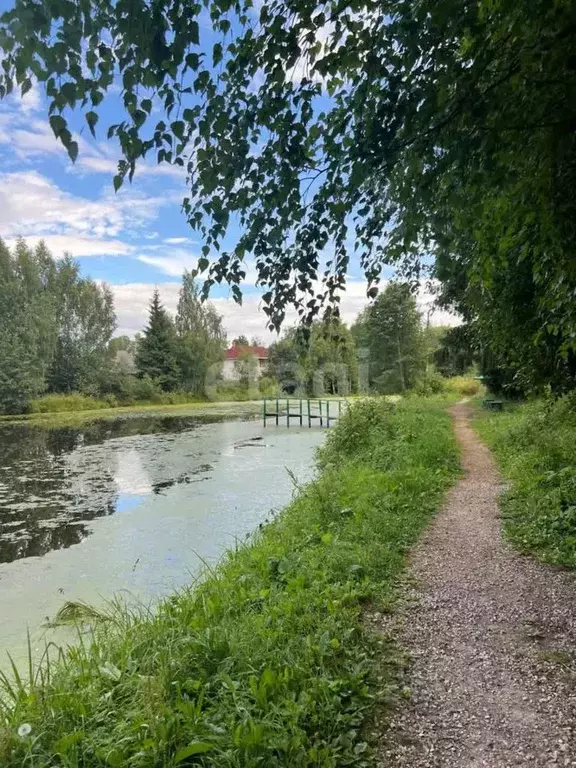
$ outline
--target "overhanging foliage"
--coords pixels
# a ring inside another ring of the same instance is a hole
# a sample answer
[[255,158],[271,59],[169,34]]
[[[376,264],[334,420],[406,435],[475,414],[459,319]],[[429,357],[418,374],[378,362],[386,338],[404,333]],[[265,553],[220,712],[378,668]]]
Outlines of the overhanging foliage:
[[[187,167],[190,183],[184,207],[191,225],[201,233],[205,248],[199,266],[207,275],[206,291],[214,281],[229,281],[238,301],[247,257],[254,258],[271,324],[278,327],[290,303],[309,316],[344,285],[352,249],[357,251],[372,295],[384,264],[392,264],[414,281],[431,255],[462,270],[464,286],[456,300],[479,319],[499,297],[491,291],[499,274],[527,270],[536,313],[526,341],[537,346],[553,337],[554,356],[566,359],[575,346],[575,187],[576,61],[574,54],[576,7],[572,0],[479,0],[402,0],[312,3],[307,0],[274,0],[255,12],[250,0],[207,0],[203,5],[190,0],[45,2],[19,0],[0,25],[0,46],[4,52],[1,94],[18,87],[26,93],[35,77],[44,82],[51,101],[51,126],[74,159],[79,150],[65,118],[68,109],[83,109],[89,130],[97,130],[100,104],[117,78],[121,78],[125,119],[107,131],[119,140],[123,155],[115,181],[117,188],[145,156]],[[241,232],[233,248],[220,252],[231,223],[239,223]],[[207,13],[210,19],[209,46],[200,23]],[[159,122],[152,114],[155,99],[166,113]],[[509,351],[513,339],[505,328],[502,343]]]

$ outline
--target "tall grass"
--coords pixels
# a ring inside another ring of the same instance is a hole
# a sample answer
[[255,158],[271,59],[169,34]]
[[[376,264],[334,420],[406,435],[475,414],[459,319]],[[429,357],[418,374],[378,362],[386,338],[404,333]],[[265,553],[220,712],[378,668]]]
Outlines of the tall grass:
[[[381,400],[360,401],[345,413],[319,453],[319,478],[299,491],[293,503],[255,536],[250,544],[232,553],[200,583],[162,602],[154,613],[112,604],[103,620],[90,613],[91,629],[77,646],[18,686],[4,685],[5,706],[0,721],[0,765],[5,766],[65,766],[69,768],[105,766],[157,767],[199,765],[230,768],[242,766],[368,766],[370,750],[363,738],[363,722],[375,704],[377,690],[393,684],[391,646],[377,645],[361,619],[367,600],[384,610],[390,603],[407,552],[458,473],[458,459],[449,419],[440,402],[413,399],[394,405]],[[83,618],[86,609],[67,606],[63,616]]]
[[70,394],[53,394],[47,395],[34,399],[30,402],[29,411],[32,413],[55,413],[105,409],[119,405],[115,398],[99,399],[78,393],[72,393]]
[[172,392],[166,393],[157,391],[144,398],[124,398],[120,400],[112,394],[100,399],[79,393],[45,395],[30,401],[29,412],[35,414],[61,413],[108,409],[136,405],[142,406],[151,405],[173,405],[205,402],[200,398],[190,393],[180,392]]
[[534,554],[541,560],[570,567],[576,567],[576,397],[571,395],[555,402],[540,401],[512,407],[502,413],[481,414],[476,423],[480,435],[493,449],[504,474],[511,483],[510,489],[503,495],[501,503],[505,531],[511,540],[521,551]]
[[445,390],[450,393],[452,393],[466,397],[478,396],[485,393],[485,388],[481,382],[481,381],[470,376],[454,376],[446,380]]

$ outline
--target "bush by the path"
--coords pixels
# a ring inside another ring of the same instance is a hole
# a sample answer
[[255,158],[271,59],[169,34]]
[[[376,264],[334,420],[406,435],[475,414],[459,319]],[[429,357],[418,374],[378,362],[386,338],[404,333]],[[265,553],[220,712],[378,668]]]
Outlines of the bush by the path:
[[476,422],[480,434],[494,450],[506,478],[511,481],[511,487],[502,497],[502,508],[505,530],[512,541],[520,550],[533,553],[546,562],[576,567],[576,396],[570,395],[555,402],[536,402],[512,407],[503,413],[483,414]]
[[379,607],[390,601],[406,552],[437,507],[458,472],[458,459],[449,417],[440,401],[410,399],[394,406],[380,399],[356,403],[329,435],[319,457],[320,472],[317,481],[300,490],[295,501],[257,535],[251,544],[232,554],[201,584],[164,601],[154,615],[111,607],[105,617],[89,611],[94,634],[85,635],[83,643],[34,676],[33,683],[6,679],[0,723],[0,765],[5,766],[127,767],[140,768],[199,765],[231,768],[235,766],[364,766],[368,749],[362,740],[362,723],[376,701],[375,644],[362,622],[363,604],[369,600]]

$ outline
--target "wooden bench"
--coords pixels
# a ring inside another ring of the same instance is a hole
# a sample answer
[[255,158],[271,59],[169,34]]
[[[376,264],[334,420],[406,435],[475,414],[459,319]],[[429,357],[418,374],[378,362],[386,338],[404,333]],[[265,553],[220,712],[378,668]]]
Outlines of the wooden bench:
[[483,406],[488,409],[493,410],[502,411],[504,404],[502,400],[494,399],[485,399],[483,402]]

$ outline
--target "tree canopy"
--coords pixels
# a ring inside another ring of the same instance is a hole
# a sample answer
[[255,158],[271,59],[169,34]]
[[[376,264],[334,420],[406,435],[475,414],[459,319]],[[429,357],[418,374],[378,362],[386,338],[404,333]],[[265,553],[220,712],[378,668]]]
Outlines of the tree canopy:
[[[529,382],[534,358],[544,344],[556,367],[565,360],[569,379],[576,342],[576,263],[573,257],[576,235],[576,60],[574,56],[576,6],[572,0],[397,0],[312,3],[308,0],[273,0],[255,11],[251,0],[153,0],[85,0],[78,2],[20,0],[0,20],[0,46],[4,53],[0,97],[17,87],[25,94],[35,77],[46,85],[52,129],[75,159],[79,148],[66,118],[69,109],[82,109],[88,129],[99,129],[100,104],[119,81],[126,115],[107,132],[118,140],[122,155],[114,185],[120,186],[144,157],[187,167],[190,188],[183,205],[191,225],[200,232],[204,245],[198,268],[205,273],[207,292],[214,281],[228,280],[238,301],[248,259],[254,259],[270,323],[277,328],[289,304],[308,317],[344,285],[352,252],[356,252],[373,296],[384,265],[392,265],[414,283],[434,257],[441,270],[459,269],[466,287],[455,299],[482,325],[494,303],[506,301],[497,284],[502,273],[513,282],[520,272],[534,310],[522,352],[510,355],[521,321],[522,300],[511,305],[512,323],[487,329],[489,342]],[[237,242],[221,251],[233,222],[241,225]],[[208,31],[199,22],[206,8],[212,25]],[[164,109],[160,120],[152,109],[154,101]]]
[[22,412],[32,398],[46,390],[50,392],[66,392],[87,387],[104,366],[107,355],[107,347],[116,323],[111,289],[80,275],[78,265],[69,255],[56,262],[42,241],[33,249],[20,239],[11,251],[0,239],[0,412]]
[[351,332],[343,322],[333,318],[328,321],[317,321],[306,327],[294,327],[287,329],[279,340],[269,347],[268,371],[278,382],[283,390],[290,393],[302,392],[319,397],[326,393],[345,395],[357,392],[359,387],[358,364],[355,344]]
[[369,367],[368,377],[370,386],[382,393],[391,393],[404,392],[414,387],[418,380],[423,376],[426,363],[426,344],[420,316],[415,299],[406,286],[398,283],[390,283],[374,302],[361,313],[352,328],[352,333],[359,351],[364,351],[364,357]]
[[175,321],[177,336],[177,354],[182,386],[188,391],[203,395],[205,390],[207,374],[211,368],[223,362],[226,345],[226,334],[223,327],[222,318],[211,303],[201,303],[198,286],[190,272],[184,272]]

